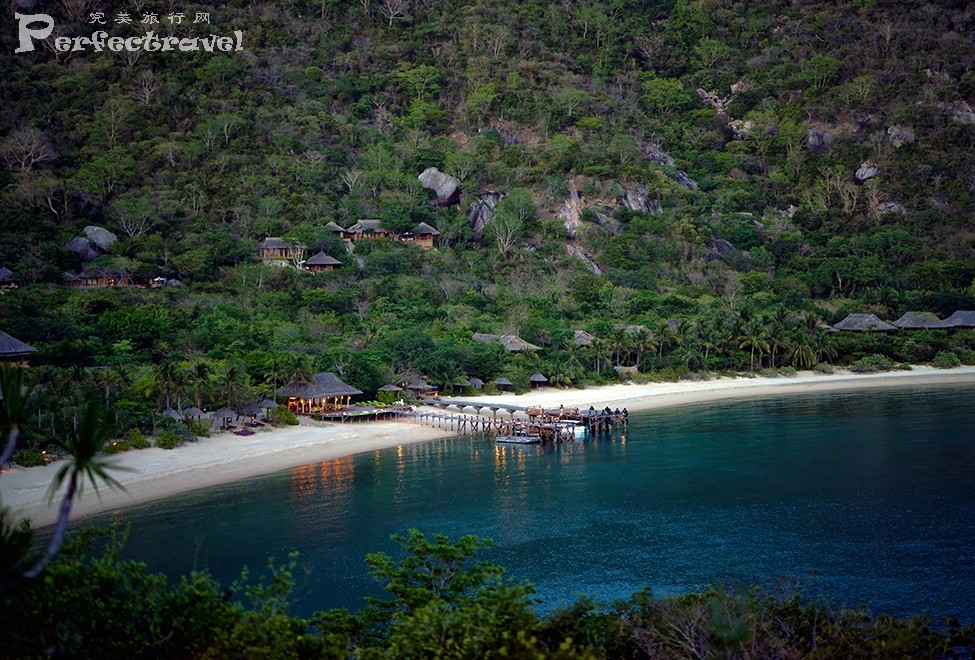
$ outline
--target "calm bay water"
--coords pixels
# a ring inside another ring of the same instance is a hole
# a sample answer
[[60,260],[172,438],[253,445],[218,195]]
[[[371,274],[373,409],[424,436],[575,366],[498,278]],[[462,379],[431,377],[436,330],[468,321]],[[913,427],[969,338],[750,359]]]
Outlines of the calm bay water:
[[[470,533],[496,541],[486,557],[507,567],[511,577],[533,581],[546,609],[570,602],[581,592],[607,602],[645,586],[657,594],[685,592],[721,582],[738,585],[794,583],[809,597],[825,597],[842,606],[867,606],[901,616],[927,613],[937,620],[949,612],[970,623],[975,614],[975,387],[946,387],[795,396],[686,407],[631,416],[629,429],[554,447],[497,446],[488,438],[457,438],[338,459],[127,509],[114,516],[132,525],[128,553],[171,575],[205,567],[226,583],[238,576],[242,565],[263,569],[268,557],[301,551],[296,614],[332,607],[360,608],[363,596],[380,590],[366,574],[363,558],[367,552],[396,550],[388,535],[412,528],[455,536]],[[108,515],[94,519],[103,525],[113,518]]]

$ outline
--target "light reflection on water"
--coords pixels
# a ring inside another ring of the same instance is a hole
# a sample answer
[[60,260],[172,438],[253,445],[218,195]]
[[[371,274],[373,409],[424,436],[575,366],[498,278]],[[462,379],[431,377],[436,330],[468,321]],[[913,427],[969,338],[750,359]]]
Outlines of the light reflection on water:
[[845,606],[866,605],[900,615],[954,613],[965,621],[975,620],[975,497],[970,481],[975,465],[975,407],[971,387],[811,395],[690,407],[631,416],[625,443],[617,431],[562,445],[502,446],[484,437],[440,440],[322,462],[275,475],[205,490],[124,511],[121,518],[132,525],[130,554],[148,561],[151,569],[179,573],[204,566],[229,583],[244,564],[259,570],[270,554],[280,557],[297,548],[302,556],[297,614],[335,606],[358,608],[364,595],[378,592],[361,561],[367,552],[395,550],[388,536],[414,527],[428,533],[475,534],[496,541],[487,557],[508,567],[511,577],[533,581],[547,608],[570,601],[582,591],[605,601],[623,597],[646,585],[659,594],[688,591],[723,581],[742,585],[798,583],[810,597],[827,596]]

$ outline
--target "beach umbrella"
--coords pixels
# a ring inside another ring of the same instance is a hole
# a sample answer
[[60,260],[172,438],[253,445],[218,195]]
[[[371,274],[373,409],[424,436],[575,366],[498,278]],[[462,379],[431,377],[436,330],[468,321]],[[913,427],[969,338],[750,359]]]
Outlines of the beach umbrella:
[[175,420],[180,421],[184,418],[175,410],[171,408],[167,408],[161,412],[162,415],[168,416]]
[[251,403],[244,407],[240,412],[241,416],[256,417],[262,414],[264,410],[258,403]]
[[386,384],[378,389],[378,391],[391,392],[400,392],[404,389],[394,384]]
[[226,426],[227,421],[233,422],[238,416],[235,411],[228,407],[223,407],[212,413],[212,418],[215,423],[218,423],[222,426]]
[[194,406],[183,410],[183,416],[195,419],[204,416],[206,413],[199,409]]
[[503,390],[507,388],[510,388],[514,385],[511,381],[503,377],[499,377],[494,380],[494,384],[496,385],[499,390]]
[[257,404],[261,409],[266,410],[275,409],[279,407],[279,404],[274,401],[269,399],[266,399]]

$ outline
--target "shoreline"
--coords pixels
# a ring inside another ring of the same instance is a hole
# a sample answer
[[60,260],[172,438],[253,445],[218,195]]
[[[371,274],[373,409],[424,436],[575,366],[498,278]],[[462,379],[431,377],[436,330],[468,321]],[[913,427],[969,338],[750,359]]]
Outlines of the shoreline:
[[[100,487],[98,498],[87,483],[82,497],[76,498],[72,511],[72,524],[91,515],[160,499],[206,487],[223,484],[360,453],[455,436],[456,432],[404,422],[370,421],[358,423],[302,424],[298,426],[260,431],[250,437],[223,433],[169,451],[156,448],[130,451],[108,457],[109,462],[124,469],[111,472],[126,487],[127,493]],[[975,366],[943,370],[918,366],[911,371],[864,374],[839,373],[830,375],[805,372],[792,378],[742,377],[722,377],[710,380],[636,384],[631,383],[564,390],[545,388],[522,394],[501,394],[459,398],[508,405],[556,407],[608,407],[640,411],[737,399],[824,392],[955,384],[975,384]],[[15,520],[29,518],[36,529],[55,523],[61,493],[49,505],[47,492],[61,461],[37,468],[16,467],[0,475],[0,506],[9,507]]]

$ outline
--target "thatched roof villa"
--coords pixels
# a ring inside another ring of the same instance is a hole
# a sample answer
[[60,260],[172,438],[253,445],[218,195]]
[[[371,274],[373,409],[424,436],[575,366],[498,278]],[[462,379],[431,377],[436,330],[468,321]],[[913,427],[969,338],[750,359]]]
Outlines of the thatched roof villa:
[[329,272],[342,265],[340,261],[322,252],[320,252],[305,260],[302,264],[305,270],[312,272]]
[[954,329],[975,329],[975,311],[965,310],[959,310],[954,313],[943,321],[944,327]]
[[322,411],[338,409],[349,404],[352,397],[363,393],[361,391],[344,382],[331,372],[316,373],[311,381],[295,380],[280,391],[280,394],[288,398],[288,408],[294,412],[309,414]]
[[513,334],[505,334],[501,335],[486,333],[473,333],[473,340],[485,343],[490,343],[493,341],[498,341],[503,345],[505,349],[511,352],[515,352],[527,350],[540,350],[540,347],[530,343]]
[[944,321],[940,320],[934,313],[928,312],[907,312],[901,317],[893,322],[894,326],[901,329],[941,329],[945,327]]
[[886,332],[898,330],[895,326],[888,323],[880,319],[875,314],[857,313],[853,313],[848,315],[845,319],[833,325],[834,329],[841,331],[872,332]]
[[0,363],[11,364],[15,366],[26,366],[29,356],[37,350],[34,347],[4,332],[0,331]]

